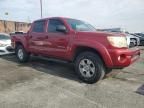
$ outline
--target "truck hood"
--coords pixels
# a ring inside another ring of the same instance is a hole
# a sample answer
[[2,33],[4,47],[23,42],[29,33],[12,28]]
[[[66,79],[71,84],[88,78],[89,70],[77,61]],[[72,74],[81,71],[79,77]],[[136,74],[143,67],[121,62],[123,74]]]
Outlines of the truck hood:
[[107,32],[103,32],[99,31],[93,32],[85,32],[81,31],[83,32],[80,31],[78,32],[77,33],[77,34],[89,36],[88,37],[90,36],[91,37],[95,36],[93,37],[100,36],[126,36],[126,34],[125,33],[121,33]]
[[[124,36],[125,38],[126,34],[120,33],[105,32],[96,31],[94,32],[76,32],[76,34],[75,38],[77,41],[78,42],[81,44],[89,44],[87,45],[93,44],[94,46],[95,43],[100,44],[106,47],[106,45],[108,49],[109,48],[109,44],[110,45],[108,41],[107,36]],[[81,41],[82,40],[84,41]],[[80,43],[81,42],[83,43]]]

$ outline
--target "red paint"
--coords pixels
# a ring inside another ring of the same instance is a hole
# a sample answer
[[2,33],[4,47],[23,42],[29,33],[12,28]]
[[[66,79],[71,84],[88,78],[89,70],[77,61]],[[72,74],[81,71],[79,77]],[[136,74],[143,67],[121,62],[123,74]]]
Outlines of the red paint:
[[[121,36],[126,36],[123,34],[112,33],[104,32],[77,32],[72,29],[67,23],[65,18],[57,17],[59,19],[63,21],[68,31],[68,33],[48,33],[46,28],[47,28],[49,18],[42,20],[46,20],[45,25],[45,31],[42,33],[38,33],[32,32],[33,24],[32,24],[31,28],[28,33],[19,35],[15,35],[11,36],[12,38],[12,43],[21,43],[27,51],[33,54],[35,54],[45,56],[61,59],[69,61],[72,61],[75,55],[77,47],[88,47],[94,49],[99,53],[103,60],[106,66],[106,67],[115,68],[121,68],[129,66],[132,63],[138,59],[140,54],[140,50],[135,48],[127,49],[129,48],[116,48],[110,45],[108,41],[107,40],[107,36],[114,36],[112,35]],[[123,56],[122,61],[119,61],[117,57],[121,55]]]

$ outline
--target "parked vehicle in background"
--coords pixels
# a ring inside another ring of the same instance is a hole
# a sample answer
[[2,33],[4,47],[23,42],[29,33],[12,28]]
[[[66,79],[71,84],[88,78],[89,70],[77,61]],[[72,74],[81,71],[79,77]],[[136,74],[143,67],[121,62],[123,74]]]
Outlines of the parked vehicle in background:
[[22,62],[26,62],[28,61],[31,54],[45,56],[64,60],[75,64],[75,69],[78,74],[79,77],[85,82],[90,83],[94,83],[102,79],[107,72],[114,68],[123,68],[128,66],[134,62],[139,58],[140,54],[140,50],[135,46],[134,46],[130,48],[127,42],[126,36],[127,35],[123,33],[101,32],[96,31],[94,27],[82,21],[74,19],[59,17],[53,17],[55,18],[51,18],[41,19],[33,22],[30,29],[28,33],[22,34],[15,34],[11,36],[12,45],[15,49],[16,55],[19,61]]
[[140,39],[140,45],[144,46],[144,34],[142,33],[134,33],[136,34],[132,34]]
[[125,37],[127,37],[127,41],[130,48],[136,46],[140,45],[140,41],[139,38],[134,36],[130,34],[126,34],[128,35]]
[[126,38],[127,36],[127,41],[129,41],[129,43],[128,43],[130,47],[137,46],[141,45],[140,44],[140,40],[139,37],[134,36],[133,34],[127,33],[125,34],[127,34]]
[[12,47],[11,46],[11,40],[9,35],[4,33],[0,33],[0,55],[11,54],[9,53],[14,53],[14,51]]
[[25,32],[21,31],[18,31],[10,33],[10,35],[17,34],[23,34]]
[[134,33],[137,35],[144,37],[144,33]]

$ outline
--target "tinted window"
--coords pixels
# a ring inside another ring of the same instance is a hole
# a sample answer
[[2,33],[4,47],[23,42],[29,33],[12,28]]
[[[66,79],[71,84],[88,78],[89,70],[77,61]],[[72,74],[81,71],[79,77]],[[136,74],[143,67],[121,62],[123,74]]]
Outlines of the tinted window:
[[50,19],[49,21],[48,28],[48,32],[59,32],[56,30],[57,26],[62,25],[64,26],[64,24],[61,20],[57,19]]
[[8,36],[4,35],[0,35],[0,40],[9,40],[11,38]]
[[45,28],[44,24],[45,26],[45,21],[38,21],[34,23],[33,32],[44,32],[44,26]]

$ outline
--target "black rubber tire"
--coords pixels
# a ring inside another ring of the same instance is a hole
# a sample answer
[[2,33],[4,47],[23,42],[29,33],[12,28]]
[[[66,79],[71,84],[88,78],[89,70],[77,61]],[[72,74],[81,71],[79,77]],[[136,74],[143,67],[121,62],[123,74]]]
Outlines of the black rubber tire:
[[[76,59],[75,62],[75,69],[80,79],[86,83],[91,84],[95,83],[104,78],[105,74],[105,68],[103,63],[100,57],[96,53],[90,52],[84,52],[80,54],[79,54]],[[93,76],[89,78],[86,78],[80,73],[79,66],[80,61],[84,59],[88,59],[92,61],[94,63],[95,67],[97,70],[95,70],[95,72]]]
[[112,68],[106,68],[106,74],[108,74],[112,72]]
[[[30,55],[30,54],[26,52],[26,51],[22,45],[18,45],[17,47],[16,45],[16,51],[15,49],[16,56],[19,62],[22,63],[28,62]],[[23,58],[21,59],[19,58],[18,53],[19,50],[22,50],[23,54]]]

